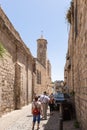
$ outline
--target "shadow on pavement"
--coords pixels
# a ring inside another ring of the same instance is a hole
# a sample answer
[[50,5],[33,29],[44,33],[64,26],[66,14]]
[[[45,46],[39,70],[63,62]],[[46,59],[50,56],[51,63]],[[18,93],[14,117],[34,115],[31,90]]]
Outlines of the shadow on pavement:
[[27,115],[27,117],[33,117],[33,115]]
[[[48,119],[47,123],[43,125],[44,129],[42,130],[58,130],[59,117],[59,113],[60,112],[56,111],[52,114],[54,115],[51,115]],[[49,116],[49,115],[48,114],[48,116]]]

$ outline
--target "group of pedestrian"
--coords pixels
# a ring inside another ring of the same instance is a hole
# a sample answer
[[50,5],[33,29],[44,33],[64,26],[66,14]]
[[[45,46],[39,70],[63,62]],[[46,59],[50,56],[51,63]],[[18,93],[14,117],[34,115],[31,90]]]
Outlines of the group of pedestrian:
[[43,120],[47,120],[47,114],[48,104],[50,108],[50,115],[54,114],[52,113],[54,109],[53,106],[54,108],[54,103],[53,94],[52,94],[49,96],[48,97],[46,90],[42,95],[38,96],[35,96],[35,97],[32,103],[32,107],[33,121],[32,130],[34,130],[35,124],[37,120],[37,130],[39,130],[39,126],[41,118]]

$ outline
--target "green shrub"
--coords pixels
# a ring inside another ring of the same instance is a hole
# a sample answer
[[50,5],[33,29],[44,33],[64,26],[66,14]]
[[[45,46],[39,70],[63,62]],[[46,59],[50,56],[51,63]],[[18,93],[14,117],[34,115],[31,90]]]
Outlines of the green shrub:
[[3,57],[4,52],[5,54],[5,49],[1,43],[0,44],[0,57]]
[[76,121],[74,123],[75,128],[79,128],[79,123],[80,122]]
[[69,24],[70,23],[71,25],[71,18],[74,14],[73,15],[74,5],[73,1],[71,1],[70,6],[66,14],[66,18]]

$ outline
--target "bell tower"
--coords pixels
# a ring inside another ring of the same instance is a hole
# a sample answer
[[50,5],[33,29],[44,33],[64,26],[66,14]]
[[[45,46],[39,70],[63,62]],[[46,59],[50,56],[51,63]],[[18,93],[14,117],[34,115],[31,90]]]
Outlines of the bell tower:
[[46,67],[47,57],[47,40],[43,38],[43,35],[41,35],[41,38],[37,39],[37,58],[40,63],[45,67]]

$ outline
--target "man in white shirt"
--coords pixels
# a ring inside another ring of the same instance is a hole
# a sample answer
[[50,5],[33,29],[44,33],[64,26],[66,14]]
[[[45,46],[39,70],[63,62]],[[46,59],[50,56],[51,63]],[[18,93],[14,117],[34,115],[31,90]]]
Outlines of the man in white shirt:
[[49,97],[47,95],[46,90],[43,94],[43,95],[40,96],[40,100],[42,105],[42,119],[47,119],[47,112],[49,100]]

